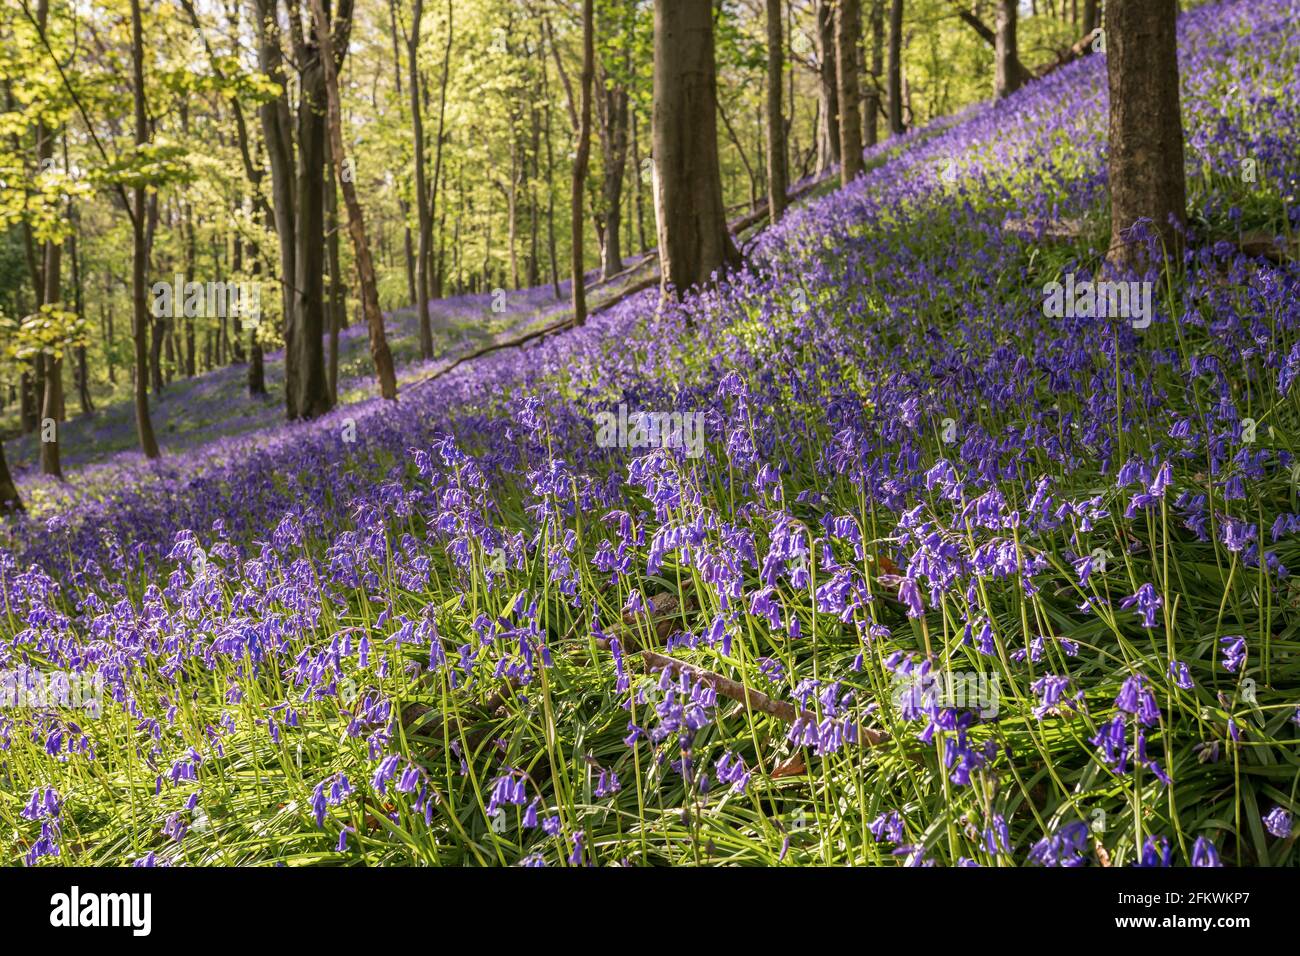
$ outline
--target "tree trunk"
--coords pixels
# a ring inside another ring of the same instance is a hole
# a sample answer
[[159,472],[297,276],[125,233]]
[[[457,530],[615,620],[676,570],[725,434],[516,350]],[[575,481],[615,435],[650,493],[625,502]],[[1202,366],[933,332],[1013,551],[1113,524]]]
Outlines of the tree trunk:
[[3,442],[0,442],[0,519],[11,513],[24,511],[24,507],[8,466],[3,447]]
[[629,91],[624,83],[602,75],[600,87],[602,152],[604,156],[602,197],[603,201],[602,220],[602,276],[608,279],[624,270],[620,234],[622,222],[623,187],[628,150]]
[[429,251],[432,229],[432,214],[429,206],[428,187],[425,170],[425,147],[418,56],[423,8],[423,0],[413,0],[412,25],[407,39],[408,81],[414,152],[413,156],[417,210],[416,299],[421,357],[426,360],[433,358],[432,332],[429,311]]
[[837,57],[837,71],[839,79],[841,182],[845,186],[863,172],[863,162],[859,106],[860,69],[858,52],[861,35],[860,0],[836,0],[835,37]]
[[740,264],[741,258],[728,231],[722,193],[717,144],[717,100],[712,5],[694,0],[656,0],[654,7],[653,155],[655,166],[655,204],[661,267],[661,293],[680,295],[693,286],[708,283],[713,275]]
[[311,419],[330,411],[331,405],[324,355],[325,312],[323,274],[324,264],[324,182],[326,86],[324,56],[318,42],[306,36],[298,55],[301,83],[298,117],[294,269],[293,274],[295,307],[286,320],[285,335],[286,410],[288,419]]
[[883,67],[884,41],[884,0],[871,0],[870,19],[871,50],[869,69],[869,84],[864,99],[864,123],[863,132],[864,146],[869,147],[875,146],[878,141],[879,116],[881,111],[881,86]]
[[1119,268],[1143,269],[1152,263],[1141,242],[1133,241],[1126,233],[1139,219],[1150,219],[1150,228],[1164,245],[1164,252],[1176,262],[1181,253],[1181,224],[1185,222],[1186,204],[1183,134],[1181,121],[1175,24],[1177,13],[1177,0],[1112,0],[1107,6],[1107,67],[1110,104],[1108,162],[1111,209],[1111,238],[1108,259]]
[[902,44],[903,0],[891,0],[887,93],[890,131],[892,135],[902,135],[906,130],[903,119],[903,102],[901,58]]
[[840,163],[839,96],[839,82],[836,64],[837,54],[835,39],[835,15],[834,0],[819,0],[816,11],[818,34],[819,84],[821,119],[818,154],[818,171],[823,172]]
[[[409,219],[409,204],[405,198],[399,197],[398,204],[403,225],[404,241],[403,245],[406,277],[408,290],[408,301],[413,303],[417,302],[415,253]],[[402,95],[401,63],[396,16],[396,8],[397,0],[389,0],[388,4],[390,33],[392,45],[393,65],[395,88],[399,101]]]
[[1022,82],[1017,50],[1017,0],[997,0],[995,27],[995,96],[999,98],[1006,97],[1018,89]]
[[1098,0],[1085,0],[1083,11],[1083,20],[1082,29],[1084,34],[1089,34],[1096,30],[1100,25],[1099,6]]
[[[94,407],[90,391],[87,349],[84,343],[76,346],[74,352],[75,359],[74,376],[82,416],[88,416],[93,413]],[[77,315],[84,319],[85,310],[82,264],[75,230],[69,237],[69,249],[72,272],[74,296],[74,309]],[[73,216],[76,227],[80,228],[79,216]],[[65,135],[65,154],[66,152],[66,133]]]
[[[447,15],[447,37],[443,53],[442,72],[440,86],[438,124],[435,145],[434,176],[430,193],[429,220],[431,225],[437,215],[441,188],[447,92],[454,33],[454,23],[452,1],[448,0]],[[442,299],[443,289],[442,269],[440,264],[434,275],[433,294],[435,298]],[[440,227],[439,232],[439,258],[441,262],[441,251],[444,232]]]
[[[132,268],[133,331],[135,351],[134,403],[137,432],[143,454],[152,460],[161,456],[153,431],[148,404],[148,342],[149,315],[146,306],[146,278],[148,252],[145,228],[146,206],[146,188],[141,182],[134,189]],[[131,0],[131,40],[134,94],[135,140],[137,147],[147,145],[148,138],[143,67],[143,32],[139,0]]]
[[592,118],[592,91],[594,72],[594,49],[593,0],[583,0],[582,13],[583,56],[580,78],[580,100],[578,122],[575,134],[577,142],[571,182],[571,241],[572,305],[574,325],[582,325],[586,318],[583,218],[584,187],[589,159]]
[[767,132],[769,217],[771,224],[779,221],[785,210],[788,184],[787,152],[782,103],[782,85],[784,69],[784,47],[782,23],[782,0],[766,0],[767,45],[768,49],[767,66],[766,128]]
[[[314,19],[328,108],[328,129],[336,174],[344,197],[357,266],[362,304],[369,332],[371,353],[383,398],[395,401],[397,394],[392,357],[387,344],[378,298],[375,274],[361,209],[352,177],[344,174],[345,159],[343,146],[341,109],[338,88],[337,65],[330,29],[321,0],[310,0]],[[351,3],[340,3],[339,16],[342,21],[351,15]],[[342,41],[341,52],[346,50],[347,30],[340,30]]]
[[[63,388],[62,359],[51,353],[43,353],[37,357],[43,366],[43,389],[40,431],[40,464],[42,473],[62,480],[58,431],[63,417]],[[45,244],[43,276],[45,283],[43,302],[47,305],[61,307],[61,268],[62,246],[57,242],[49,241]]]
[[[276,0],[256,0],[259,48],[259,68],[278,86],[275,95],[258,107],[271,175],[274,224],[279,244],[283,323],[286,336],[286,402],[292,415],[289,383],[291,363],[288,345],[288,330],[297,325],[294,319],[297,303],[294,286],[296,240],[294,158],[291,114],[287,95],[283,53],[276,14]],[[250,392],[253,392],[254,363],[250,363]]]
[[[328,309],[329,341],[327,363],[327,376],[331,405],[338,403],[339,338],[346,306],[344,300],[344,288],[341,273],[338,206],[336,185],[332,175],[325,189],[325,211],[327,235],[327,255],[330,278]],[[332,148],[328,138],[325,144],[327,166],[332,169]]]
[[38,396],[35,386],[33,373],[24,370],[20,375],[19,391],[21,430],[23,434],[29,434],[35,431],[39,423]]

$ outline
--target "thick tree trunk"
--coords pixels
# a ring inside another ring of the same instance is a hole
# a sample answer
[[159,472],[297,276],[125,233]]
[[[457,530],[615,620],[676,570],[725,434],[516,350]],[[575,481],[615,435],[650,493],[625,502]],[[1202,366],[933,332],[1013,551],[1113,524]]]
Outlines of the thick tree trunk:
[[835,37],[837,57],[837,71],[839,79],[841,183],[846,185],[863,172],[863,162],[859,106],[860,73],[859,48],[861,33],[860,0],[836,0]]
[[1017,52],[1017,0],[997,0],[995,27],[995,97],[1006,97],[1019,88],[1023,80]]
[[285,329],[286,408],[289,419],[311,419],[328,412],[332,408],[326,371],[323,338],[325,332],[324,271],[324,181],[326,84],[324,58],[318,42],[305,37],[299,61],[301,85],[298,119],[294,272],[295,304]]
[[[133,333],[135,352],[134,404],[137,432],[143,454],[150,459],[161,457],[151,422],[148,401],[148,342],[149,315],[146,306],[147,257],[148,251],[145,227],[146,211],[146,189],[142,183],[134,188],[132,267]],[[134,94],[135,140],[137,147],[147,145],[148,136],[143,69],[143,35],[140,0],[131,0],[131,38]]]
[[714,274],[739,264],[741,258],[727,229],[717,147],[717,100],[712,5],[694,0],[656,0],[654,7],[654,65],[653,152],[655,167],[655,204],[660,256],[662,294],[681,294],[693,286],[709,282]]
[[1109,171],[1111,214],[1111,238],[1108,258],[1116,267],[1141,269],[1151,264],[1142,243],[1131,241],[1126,233],[1139,219],[1146,219],[1174,262],[1181,253],[1182,235],[1170,220],[1182,225],[1186,216],[1186,191],[1175,28],[1177,0],[1112,0],[1107,6],[1107,68],[1110,105],[1109,126]]
[[788,184],[787,149],[782,104],[782,87],[784,68],[784,47],[782,23],[782,0],[766,0],[766,25],[768,53],[767,61],[766,134],[767,132],[769,217],[771,224],[779,221],[785,210]]
[[571,258],[573,323],[580,326],[586,321],[586,311],[583,218],[584,187],[589,159],[592,118],[592,89],[594,78],[594,51],[593,0],[583,0],[582,14],[583,50],[579,98],[576,152],[572,170],[571,191]]
[[816,11],[818,34],[819,84],[821,123],[818,145],[818,171],[823,172],[840,163],[839,96],[839,84],[836,64],[837,54],[834,25],[835,21],[834,0],[818,0]]
[[21,498],[11,475],[4,452],[3,442],[0,442],[0,519],[11,513],[25,511]]
[[1101,25],[1099,13],[1099,5],[1098,0],[1085,0],[1084,4],[1082,29],[1083,33],[1088,34],[1093,32]]
[[903,99],[901,59],[902,45],[903,0],[892,0],[891,4],[888,67],[887,93],[889,124],[891,135],[900,135],[906,131],[903,118]]
[[[337,63],[329,23],[320,0],[311,0],[316,35],[320,50],[319,62],[323,69],[323,81],[328,109],[328,129],[336,175],[343,193],[358,272],[362,304],[369,332],[371,353],[383,398],[394,401],[397,395],[395,375],[392,358],[387,343],[378,299],[376,279],[361,209],[352,177],[344,174],[345,159],[343,146],[341,108],[338,90]],[[351,15],[351,6],[340,3],[339,16],[342,21]],[[346,48],[348,30],[342,30],[341,53]]]

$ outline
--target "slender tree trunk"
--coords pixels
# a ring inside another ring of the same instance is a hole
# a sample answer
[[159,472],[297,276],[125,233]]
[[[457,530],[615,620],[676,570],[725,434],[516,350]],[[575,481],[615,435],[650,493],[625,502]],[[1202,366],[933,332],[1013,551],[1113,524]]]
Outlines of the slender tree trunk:
[[24,371],[20,375],[20,409],[21,429],[23,434],[30,434],[37,428],[39,421],[38,397],[32,372]]
[[[380,386],[381,394],[385,399],[395,400],[397,395],[394,367],[386,339],[378,298],[375,274],[360,205],[351,176],[345,176],[341,110],[334,47],[329,25],[321,0],[311,0],[317,39],[320,47],[328,111],[328,128],[336,174],[343,193],[358,271],[362,304],[369,331],[370,348]],[[340,4],[340,17],[344,7]]]
[[788,185],[788,175],[785,127],[782,105],[784,62],[783,18],[782,0],[766,0],[766,24],[768,54],[767,65],[766,129],[767,133],[769,218],[771,223],[779,221],[785,210]]
[[583,218],[584,187],[589,159],[592,118],[592,90],[594,74],[594,51],[593,0],[583,0],[582,13],[583,56],[580,78],[580,99],[578,123],[576,130],[576,153],[572,171],[571,190],[571,259],[573,324],[582,325],[586,318]]
[[[434,175],[430,195],[429,220],[431,224],[437,216],[441,189],[447,93],[454,34],[454,17],[452,0],[448,0],[447,11],[447,36],[444,48],[440,86],[438,120],[435,148]],[[443,285],[441,264],[435,274],[433,293],[435,298],[442,298]],[[441,261],[441,251],[444,232],[439,228],[439,258]]]
[[906,130],[903,118],[903,98],[901,56],[902,48],[903,0],[891,0],[887,91],[889,122],[891,135],[902,135]]
[[881,90],[884,44],[884,0],[871,0],[869,25],[870,23],[871,49],[869,71],[869,84],[864,99],[864,117],[863,138],[865,147],[876,146],[878,139],[879,115],[881,111]]
[[997,0],[995,35],[995,96],[1000,98],[1008,96],[1020,86],[1022,81],[1017,50],[1017,0]]
[[629,92],[627,86],[620,81],[602,75],[599,100],[602,104],[601,117],[601,140],[604,159],[602,189],[602,276],[607,279],[624,270],[620,234],[622,215],[623,188],[628,150]]
[[[149,316],[146,307],[146,277],[148,252],[145,229],[146,207],[146,190],[143,182],[134,187],[132,276],[133,328],[135,359],[134,401],[137,432],[143,454],[152,460],[161,456],[152,427],[148,403],[148,338]],[[143,66],[143,35],[140,0],[131,0],[131,40],[134,94],[135,140],[137,147],[144,147],[149,140],[146,112]]]
[[840,163],[839,94],[839,82],[837,68],[837,49],[835,39],[835,0],[818,0],[816,12],[818,34],[819,82],[821,121],[818,143],[818,171],[823,172]]
[[[341,274],[341,263],[339,233],[340,227],[337,204],[337,188],[332,174],[325,188],[327,243],[327,255],[330,277],[328,311],[329,339],[327,362],[327,375],[331,404],[337,404],[338,395],[339,339],[345,309],[343,280]],[[331,142],[327,138],[325,144],[327,168],[333,169]]]
[[[94,407],[90,391],[87,350],[85,344],[78,344],[74,350],[75,361],[74,376],[82,416],[88,416],[93,413]],[[83,278],[80,253],[77,241],[77,234],[75,230],[69,237],[69,249],[72,272],[74,299],[74,310],[79,317],[85,318]],[[80,218],[74,214],[73,219],[75,227],[80,229]],[[65,158],[66,156],[66,133],[65,135]]]
[[837,56],[837,73],[839,78],[841,183],[846,185],[863,172],[863,162],[859,106],[860,73],[859,48],[861,36],[860,0],[836,0],[835,37]]
[[718,109],[714,55],[712,4],[693,0],[656,0],[654,7],[654,73],[653,150],[655,166],[655,203],[660,255],[662,295],[681,294],[693,286],[708,283],[714,274],[738,265],[741,258],[727,229],[718,156],[716,117]]
[[[409,204],[405,198],[399,197],[398,203],[403,225],[405,273],[408,287],[408,301],[414,304],[417,300],[415,248],[409,221]],[[388,6],[392,47],[394,79],[396,93],[399,101],[402,96],[401,63],[396,16],[397,0],[389,0]]]
[[1138,220],[1147,219],[1173,262],[1179,261],[1182,244],[1181,225],[1186,219],[1186,193],[1176,40],[1177,0],[1111,0],[1107,5],[1107,69],[1110,105],[1108,162],[1111,210],[1111,238],[1108,259],[1117,267],[1140,269],[1152,264],[1141,242],[1132,241],[1126,234]]
[[[39,461],[42,473],[62,480],[59,440],[59,424],[62,420],[62,360],[50,352],[42,351],[37,357],[42,381]],[[44,243],[42,275],[44,286],[40,299],[42,306],[61,308],[61,273],[62,245],[57,241],[49,240]],[[38,129],[38,154],[48,157],[52,154],[53,137],[42,123]]]
[[[296,327],[297,297],[294,290],[295,260],[297,241],[292,115],[289,106],[280,33],[276,16],[276,0],[256,0],[259,47],[259,67],[277,87],[275,95],[258,107],[271,175],[273,210],[280,255],[280,278],[285,338],[286,403],[289,417],[297,417],[291,396],[298,376],[296,361],[291,359],[288,344],[288,331]],[[254,366],[261,367],[261,361],[250,362],[250,393],[253,389]]]
[[423,12],[423,0],[413,0],[411,29],[407,39],[408,81],[414,151],[414,169],[417,213],[416,298],[421,359],[427,360],[433,358],[433,345],[431,323],[429,312],[429,251],[432,229],[432,219],[425,168],[425,144],[418,58]]
[[547,164],[547,233],[548,253],[554,298],[558,301],[562,294],[558,277],[558,260],[555,221],[554,180],[554,153],[552,137],[552,117],[548,96],[547,100],[545,125]]

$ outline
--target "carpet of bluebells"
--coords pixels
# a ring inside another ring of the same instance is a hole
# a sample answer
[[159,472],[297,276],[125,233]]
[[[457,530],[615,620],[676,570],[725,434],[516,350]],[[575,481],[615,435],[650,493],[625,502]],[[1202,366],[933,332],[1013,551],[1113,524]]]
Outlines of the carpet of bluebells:
[[[1300,556],[1300,267],[1241,253],[1243,236],[1292,237],[1300,222],[1300,1],[1239,0],[1199,8],[1179,22],[1190,210],[1186,256],[1159,283],[1153,322],[1044,316],[1043,285],[1099,270],[1107,239],[1105,63],[1086,57],[1011,96],[875,148],[861,181],[797,208],[752,243],[749,267],[710,292],[661,308],[652,292],[628,299],[574,331],[490,355],[424,385],[408,380],[397,404],[361,400],[320,419],[222,439],[151,464],[127,452],[83,469],[0,535],[0,669],[51,684],[100,681],[88,704],[0,708],[0,848],[5,861],[29,865],[372,864],[468,865],[819,864],[1121,866],[1294,864],[1300,756]],[[703,415],[705,449],[600,447],[593,420],[616,406]],[[976,675],[977,700],[908,691],[946,675]]]

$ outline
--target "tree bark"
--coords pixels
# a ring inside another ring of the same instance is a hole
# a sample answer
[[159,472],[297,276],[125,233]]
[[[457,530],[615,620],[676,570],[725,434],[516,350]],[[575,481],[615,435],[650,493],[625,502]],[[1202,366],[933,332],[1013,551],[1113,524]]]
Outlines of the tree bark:
[[1112,0],[1107,6],[1107,69],[1110,104],[1108,162],[1111,209],[1111,237],[1108,260],[1120,268],[1142,269],[1153,263],[1143,244],[1132,240],[1126,233],[1138,221],[1145,218],[1173,261],[1179,261],[1182,239],[1180,228],[1186,217],[1186,193],[1175,25],[1177,13],[1177,0]]
[[323,274],[325,255],[324,216],[324,190],[326,121],[324,115],[326,101],[325,58],[318,40],[310,35],[294,41],[301,84],[297,114],[297,143],[295,237],[293,281],[295,305],[285,324],[285,351],[286,409],[288,419],[312,419],[331,410],[323,337],[326,330]]
[[903,9],[903,0],[891,0],[887,93],[889,124],[891,135],[902,135],[906,130],[903,118],[902,70],[901,65]]
[[[325,189],[325,212],[327,235],[327,256],[330,279],[328,297],[328,312],[329,340],[327,362],[327,380],[332,405],[338,402],[339,339],[346,307],[344,300],[344,288],[341,272],[337,188],[332,174]],[[325,145],[327,168],[333,169],[331,144],[327,138]]]
[[[435,156],[433,180],[430,195],[429,220],[431,225],[437,215],[441,190],[447,92],[454,33],[454,18],[452,0],[448,0],[447,13],[447,37],[443,53],[442,72],[440,86],[438,123],[435,144]],[[439,233],[439,268],[434,272],[433,297],[441,299],[443,294],[443,284],[441,260],[442,241],[445,234],[440,226]],[[445,209],[443,215],[445,221]]]
[[1099,5],[1098,0],[1084,0],[1082,31],[1086,34],[1093,33],[1100,25]]
[[835,19],[834,0],[818,0],[816,11],[818,33],[819,85],[821,116],[821,128],[819,133],[818,172],[823,173],[840,162],[839,97],[838,88],[839,84],[836,64],[837,56],[834,27]]
[[622,250],[619,231],[622,224],[623,186],[628,153],[629,89],[621,78],[610,77],[602,70],[599,101],[601,144],[604,158],[602,188],[603,209],[601,214],[603,238],[602,249],[602,276],[607,279],[623,271]]
[[431,323],[429,312],[429,248],[432,231],[432,214],[429,206],[428,187],[425,170],[425,144],[418,58],[423,10],[423,0],[414,0],[412,10],[412,24],[407,40],[408,82],[414,152],[413,156],[417,213],[416,294],[419,339],[422,360],[433,358],[433,347]]
[[863,167],[863,152],[861,136],[859,105],[860,68],[858,51],[861,35],[860,0],[836,0],[835,36],[837,59],[837,71],[839,79],[841,182],[845,186],[862,173]]
[[682,294],[692,287],[710,282],[713,275],[738,265],[742,259],[727,229],[717,147],[717,99],[712,4],[693,0],[655,0],[654,9],[653,155],[655,167],[654,196],[661,267],[661,294]]
[[[148,342],[149,315],[146,305],[146,291],[148,247],[145,226],[147,200],[145,186],[141,182],[133,190],[132,298],[133,302],[133,333],[135,352],[134,404],[137,432],[143,454],[149,459],[158,459],[160,454],[151,421],[148,403]],[[143,35],[140,0],[131,0],[131,43],[134,97],[135,139],[137,147],[147,145],[149,138],[146,110],[143,64]]]
[[576,152],[572,170],[571,193],[571,236],[572,308],[574,325],[582,325],[586,319],[583,217],[584,186],[589,160],[592,117],[592,90],[594,74],[594,51],[593,0],[583,0],[582,15],[582,33],[583,53],[579,95],[578,124],[576,130]]
[[768,153],[768,190],[770,223],[779,221],[785,210],[788,174],[786,140],[782,104],[782,85],[784,69],[784,48],[782,18],[782,0],[766,0],[767,62],[766,124]]
[[3,447],[3,442],[0,442],[0,519],[11,513],[24,511],[24,506],[9,469]]
[[871,0],[869,20],[871,43],[868,86],[864,96],[863,125],[863,136],[864,146],[870,148],[878,143],[879,115],[881,111],[881,86],[884,46],[884,0]]
[[[408,301],[413,303],[417,302],[415,253],[409,219],[409,204],[405,198],[399,196],[398,204],[403,226],[403,245],[405,269],[408,291]],[[388,0],[389,23],[392,48],[395,89],[399,102],[402,96],[401,63],[396,16],[397,0]]]
[[[279,244],[283,323],[286,340],[286,404],[289,417],[294,417],[289,380],[297,377],[296,362],[291,365],[288,343],[288,331],[296,326],[297,297],[294,291],[295,255],[297,236],[292,117],[289,105],[280,33],[276,17],[277,0],[255,0],[259,46],[259,68],[279,87],[274,96],[258,107],[271,175],[274,224]],[[253,387],[254,366],[250,362],[250,393]]]
[[[336,174],[344,197],[357,266],[363,308],[369,332],[371,353],[383,398],[395,401],[397,394],[392,357],[387,344],[378,298],[375,274],[361,209],[352,177],[344,175],[345,158],[343,146],[341,108],[338,88],[337,65],[329,23],[323,8],[322,0],[311,0],[328,108],[328,129]],[[351,3],[340,3],[339,16],[341,21],[351,16]],[[345,45],[348,30],[340,30]]]
[[997,0],[995,28],[995,96],[999,98],[1006,97],[1020,87],[1023,79],[1017,53],[1017,0]]

